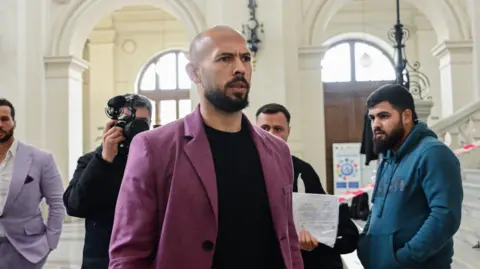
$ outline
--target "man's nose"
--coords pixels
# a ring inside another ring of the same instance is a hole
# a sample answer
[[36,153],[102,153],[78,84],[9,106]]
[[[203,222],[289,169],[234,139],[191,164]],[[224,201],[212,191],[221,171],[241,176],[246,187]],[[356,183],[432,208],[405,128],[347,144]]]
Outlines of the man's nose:
[[372,130],[374,130],[381,127],[380,124],[379,120],[375,119],[373,119],[372,118],[371,123]]
[[234,75],[237,76],[244,76],[246,72],[246,68],[245,64],[248,64],[238,58],[236,58],[234,64]]

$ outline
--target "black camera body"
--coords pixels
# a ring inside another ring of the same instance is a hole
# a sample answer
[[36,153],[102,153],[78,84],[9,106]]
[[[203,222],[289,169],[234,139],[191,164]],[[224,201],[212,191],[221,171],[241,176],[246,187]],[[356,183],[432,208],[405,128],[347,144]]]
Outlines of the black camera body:
[[[129,146],[135,135],[142,132],[150,129],[149,124],[146,119],[140,119],[136,118],[136,102],[140,97],[135,94],[130,95],[122,95],[116,96],[112,98],[108,101],[106,110],[106,114],[110,119],[117,120],[117,123],[114,125],[123,129],[123,135],[126,139],[121,143],[119,145],[119,154],[128,154]],[[124,113],[126,108],[130,113]]]

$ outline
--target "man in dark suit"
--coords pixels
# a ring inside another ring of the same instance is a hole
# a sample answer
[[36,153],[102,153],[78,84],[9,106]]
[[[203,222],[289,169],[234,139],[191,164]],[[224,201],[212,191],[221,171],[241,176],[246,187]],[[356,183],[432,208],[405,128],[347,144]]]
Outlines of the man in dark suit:
[[[102,138],[102,145],[95,150],[84,155],[79,158],[75,172],[63,196],[68,215],[80,218],[85,218],[85,234],[82,265],[82,269],[107,269],[109,261],[108,252],[115,211],[115,207],[127,160],[128,154],[119,154],[118,149],[119,143],[125,140],[122,127],[114,126],[117,121],[111,120],[106,124]],[[145,96],[126,94],[127,99],[136,98],[136,118],[150,122],[152,109],[150,101]],[[128,115],[129,111],[123,111]]]
[[[310,269],[322,268],[329,269],[339,269],[343,268],[343,264],[340,255],[349,253],[354,251],[359,237],[359,233],[357,228],[354,223],[350,220],[348,207],[345,203],[340,206],[340,215],[338,229],[338,236],[334,248],[324,245],[306,231],[302,231],[299,236],[305,268]],[[290,122],[291,116],[288,110],[283,106],[279,104],[272,103],[263,106],[258,109],[256,115],[256,125],[261,128],[282,139],[287,142],[290,132]],[[322,186],[318,175],[310,164],[292,155],[292,159],[294,168],[294,181],[293,192],[299,192],[299,177],[303,182],[306,193],[319,194],[326,194]]]

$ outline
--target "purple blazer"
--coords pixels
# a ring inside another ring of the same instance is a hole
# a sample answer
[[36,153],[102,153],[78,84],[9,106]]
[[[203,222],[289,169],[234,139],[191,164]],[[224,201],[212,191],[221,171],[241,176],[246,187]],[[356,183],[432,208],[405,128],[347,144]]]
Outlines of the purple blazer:
[[[211,268],[214,250],[205,250],[202,246],[205,241],[216,242],[218,230],[218,207],[216,179],[212,155],[198,106],[195,111],[183,119],[137,135],[131,145],[127,166],[118,198],[110,248],[110,269],[184,269],[188,268],[203,269]],[[287,144],[259,128],[250,125],[251,133],[259,153],[263,169],[274,226],[280,245],[284,261],[287,269],[304,269],[297,234],[293,223],[292,200],[293,169],[291,156]]]
[[[64,219],[66,213],[62,198],[64,190],[63,183],[54,159],[52,155],[29,145],[19,142],[15,158],[11,184],[8,193],[3,213],[0,217],[0,223],[4,227],[7,238],[14,248],[28,260],[33,263],[37,263],[41,260],[52,250],[56,248],[59,242]],[[40,203],[44,197],[49,207],[48,212],[48,219],[46,225],[43,219],[40,207]]]

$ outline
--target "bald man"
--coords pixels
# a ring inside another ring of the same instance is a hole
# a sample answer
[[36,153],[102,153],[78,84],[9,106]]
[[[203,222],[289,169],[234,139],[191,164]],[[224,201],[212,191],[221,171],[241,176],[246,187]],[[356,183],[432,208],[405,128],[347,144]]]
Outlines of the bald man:
[[127,166],[118,198],[110,248],[110,269],[136,269],[143,268],[178,269],[303,269],[297,234],[293,223],[292,202],[293,169],[290,152],[285,142],[250,124],[242,111],[248,104],[252,68],[246,42],[242,35],[229,27],[219,26],[207,30],[196,37],[191,44],[187,69],[188,75],[197,86],[201,102],[192,113],[182,119],[136,136],[131,145]]

